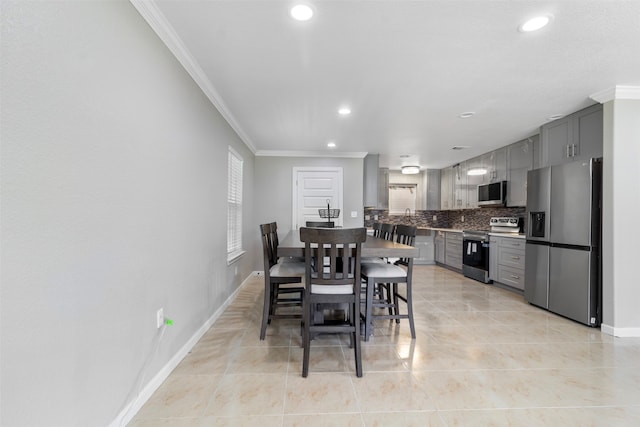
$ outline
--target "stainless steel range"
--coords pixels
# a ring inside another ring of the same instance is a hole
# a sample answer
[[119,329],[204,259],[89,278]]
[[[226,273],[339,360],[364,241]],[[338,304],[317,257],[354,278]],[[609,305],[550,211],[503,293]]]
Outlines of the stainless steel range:
[[489,277],[489,263],[490,257],[489,232],[493,233],[516,234],[522,231],[522,218],[512,217],[492,217],[489,222],[490,231],[480,230],[467,230],[463,232],[463,275],[474,279],[484,283],[490,283],[493,281]]
[[463,275],[474,279],[484,283],[490,283],[489,274],[489,235],[487,231],[471,230],[467,230],[463,232]]
[[491,217],[490,222],[491,232],[508,233],[518,233],[522,232],[522,218],[514,217]]

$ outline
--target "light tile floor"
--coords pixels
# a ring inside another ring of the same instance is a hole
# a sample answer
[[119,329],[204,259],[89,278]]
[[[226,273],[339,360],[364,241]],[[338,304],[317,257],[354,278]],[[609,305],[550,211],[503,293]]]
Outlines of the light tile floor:
[[348,337],[320,336],[312,344],[309,378],[301,378],[302,353],[299,321],[279,320],[269,326],[266,341],[259,341],[263,280],[259,276],[249,280],[231,305],[139,412],[130,425],[134,427],[277,426],[627,426],[640,426],[640,339],[618,339],[529,305],[518,294],[490,285],[485,285],[436,266],[416,266],[414,272],[414,304],[417,338],[410,340],[408,323],[377,322],[374,338],[363,344],[364,377],[357,379]]

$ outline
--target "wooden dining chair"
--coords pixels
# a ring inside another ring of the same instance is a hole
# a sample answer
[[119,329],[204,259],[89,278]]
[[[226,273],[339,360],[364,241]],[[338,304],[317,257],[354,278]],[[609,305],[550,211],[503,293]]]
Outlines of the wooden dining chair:
[[264,341],[267,326],[274,318],[302,318],[302,313],[278,313],[279,308],[295,306],[302,306],[304,291],[303,285],[295,286],[295,284],[301,284],[305,271],[305,263],[293,260],[286,262],[278,262],[277,251],[278,238],[277,233],[277,225],[273,227],[273,223],[260,225],[263,250],[264,274],[265,279],[263,311],[260,335],[260,339]]
[[[383,223],[374,223],[374,236],[380,238],[390,241],[393,241],[396,228],[395,224]],[[377,286],[374,292],[374,299],[386,299],[389,312],[389,314],[392,314],[391,301],[391,285],[388,283],[377,283]],[[390,261],[386,257],[382,258],[378,257],[367,257],[362,260],[362,264],[369,263],[379,263],[386,264]],[[364,287],[362,292],[366,292],[366,287]]]
[[[401,319],[408,319],[412,338],[415,338],[415,330],[412,303],[412,282],[413,258],[400,258],[393,263],[363,263],[361,270],[361,278],[366,281],[365,311],[364,315],[365,323],[365,339],[367,342],[373,333],[374,319],[395,319],[398,324]],[[415,245],[416,226],[398,225],[395,228],[396,242],[411,246]],[[379,290],[376,296],[376,284],[386,284],[385,289],[388,295],[384,296]],[[407,305],[407,314],[401,314],[399,306],[401,300]],[[375,307],[388,309],[387,314],[374,313]],[[399,283],[406,283],[406,291],[404,295],[399,292]]]
[[380,232],[378,237],[391,241],[395,238],[394,237],[396,230],[396,225],[394,224],[386,223],[382,223],[380,227]]
[[[308,377],[311,337],[320,333],[349,333],[354,351],[357,378],[362,376],[362,366],[360,336],[360,276],[361,246],[367,236],[365,228],[345,229],[327,229],[302,227],[300,231],[300,239],[305,245],[305,289],[303,309],[303,358],[302,377]],[[323,304],[343,304],[348,307],[346,319],[337,322],[327,321],[315,323],[315,307]],[[324,258],[328,260],[328,267],[317,272],[314,268],[314,259]]]

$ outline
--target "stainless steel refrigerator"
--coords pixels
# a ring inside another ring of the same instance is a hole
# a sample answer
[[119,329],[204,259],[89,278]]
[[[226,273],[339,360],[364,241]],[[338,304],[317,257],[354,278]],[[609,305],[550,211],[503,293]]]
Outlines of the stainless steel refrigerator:
[[527,222],[525,268],[525,298],[528,302],[590,326],[599,326],[601,322],[601,259],[600,252],[601,230],[601,189],[602,159],[592,159],[586,162],[580,161],[528,171],[527,185]]

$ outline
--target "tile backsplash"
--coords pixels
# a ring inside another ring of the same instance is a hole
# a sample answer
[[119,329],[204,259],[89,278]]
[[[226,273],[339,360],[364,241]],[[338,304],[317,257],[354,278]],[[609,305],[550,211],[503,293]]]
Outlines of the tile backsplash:
[[[397,215],[390,215],[388,210],[370,209],[366,207],[364,211],[365,219],[364,223],[366,227],[371,227],[374,222],[384,222],[398,224],[410,224],[425,227],[479,230],[490,230],[489,221],[491,217],[525,217],[525,207],[517,208],[484,208],[461,210],[430,210],[416,211],[414,215],[409,216]],[[378,220],[373,219],[377,214]]]

